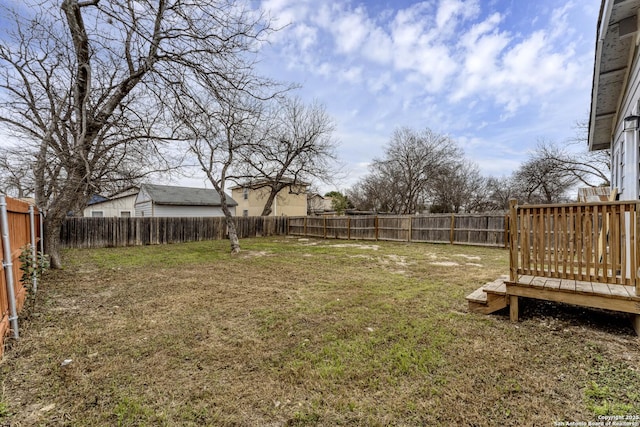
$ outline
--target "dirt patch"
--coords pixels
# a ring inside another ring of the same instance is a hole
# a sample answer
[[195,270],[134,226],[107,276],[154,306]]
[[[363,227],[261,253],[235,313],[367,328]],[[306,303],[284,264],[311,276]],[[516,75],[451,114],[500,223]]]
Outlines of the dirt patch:
[[481,260],[481,258],[480,256],[461,254],[456,254],[453,256],[457,257],[461,257],[464,258],[468,260]]
[[326,245],[327,247],[336,248],[350,248],[367,250],[371,250],[376,251],[380,249],[380,245],[374,245],[356,244],[348,243],[346,244],[332,244]]
[[272,254],[266,251],[242,251],[241,254],[243,258],[262,257],[268,256],[272,255]]

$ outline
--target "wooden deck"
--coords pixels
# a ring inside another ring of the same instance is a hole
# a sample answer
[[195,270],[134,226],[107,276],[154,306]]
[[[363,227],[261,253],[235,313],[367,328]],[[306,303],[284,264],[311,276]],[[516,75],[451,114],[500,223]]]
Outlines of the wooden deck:
[[518,321],[518,299],[523,297],[616,311],[631,314],[636,332],[640,334],[640,200],[558,204],[554,205],[518,205],[516,200],[511,200],[508,225],[509,237],[509,276],[487,284],[467,297],[471,311],[488,314],[509,306],[511,320]]
[[488,283],[467,296],[470,311],[485,314],[489,314],[509,306],[511,321],[518,321],[518,298],[523,297],[543,300],[628,313],[633,315],[632,320],[636,333],[640,336],[640,296],[635,295],[635,287],[621,284],[610,284],[595,282],[524,275],[519,275],[516,281],[511,281],[504,276],[493,282]]

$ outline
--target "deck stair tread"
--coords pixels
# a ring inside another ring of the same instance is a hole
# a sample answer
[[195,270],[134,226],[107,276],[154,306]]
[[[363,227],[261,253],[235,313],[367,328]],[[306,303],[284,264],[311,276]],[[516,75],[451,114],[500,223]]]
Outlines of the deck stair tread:
[[467,301],[472,301],[478,303],[486,304],[487,302],[487,295],[483,288],[484,287],[480,287],[466,297]]
[[506,287],[507,276],[504,276],[494,281],[487,283],[470,294],[466,298],[468,302],[470,311],[479,313],[488,314],[492,313],[506,307],[507,306]]

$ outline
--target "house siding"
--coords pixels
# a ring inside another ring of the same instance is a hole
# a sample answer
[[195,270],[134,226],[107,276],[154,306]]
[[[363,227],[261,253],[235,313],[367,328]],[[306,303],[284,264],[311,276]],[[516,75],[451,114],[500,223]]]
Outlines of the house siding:
[[[307,198],[306,187],[302,186],[294,186],[293,189],[289,185],[278,193],[272,205],[272,211],[270,216],[307,216]],[[247,211],[248,216],[260,216],[270,193],[270,189],[266,187],[255,189],[249,189],[246,200],[244,197],[245,188],[240,187],[232,189],[232,197],[238,204],[236,211],[238,216],[242,216],[244,211]]]
[[135,208],[136,195],[132,195],[130,196],[124,197],[93,204],[83,210],[83,217],[93,217],[92,212],[102,212],[104,217],[120,217],[124,211],[129,211],[133,217]]
[[135,207],[135,216],[138,217],[152,217],[153,215],[153,209],[152,202],[148,200],[144,201],[140,202],[140,201],[136,202]]
[[611,147],[611,178],[612,186],[618,189],[620,200],[637,200],[640,196],[640,141],[638,129],[624,132],[624,118],[631,115],[640,115],[640,65],[639,61],[640,51],[636,48],[627,86],[623,97]]
[[[220,206],[188,206],[164,205],[154,204],[153,209],[153,216],[158,217],[212,217],[225,216]],[[229,207],[231,212],[235,217],[235,207]],[[152,216],[150,212],[148,216]]]

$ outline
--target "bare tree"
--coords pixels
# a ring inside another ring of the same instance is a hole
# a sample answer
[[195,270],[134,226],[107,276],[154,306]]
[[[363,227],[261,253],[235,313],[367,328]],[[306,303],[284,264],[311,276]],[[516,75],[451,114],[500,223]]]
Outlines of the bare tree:
[[233,216],[227,204],[227,196],[224,190],[228,179],[233,179],[232,170],[238,163],[238,153],[248,146],[257,145],[264,136],[260,131],[262,101],[243,91],[238,91],[228,87],[225,92],[208,91],[205,83],[200,93],[184,94],[178,108],[182,109],[182,121],[187,129],[185,136],[189,141],[190,150],[196,157],[198,163],[219,195],[226,222],[232,253],[238,253],[241,249]]
[[430,185],[432,197],[432,204],[430,211],[434,213],[444,213],[477,212],[485,210],[487,196],[486,179],[482,176],[478,167],[476,164],[467,160],[462,160],[446,165],[442,173],[436,176]]
[[513,178],[515,181],[519,199],[527,203],[555,203],[567,201],[569,190],[573,189],[579,181],[577,177],[563,169],[561,161],[551,159],[545,156],[541,150],[536,153],[533,153],[527,161],[521,165],[519,169],[514,172]]
[[271,112],[272,117],[266,122],[263,131],[266,138],[253,144],[247,144],[239,152],[240,179],[245,184],[267,188],[269,192],[261,216],[271,215],[273,202],[277,194],[286,187],[294,189],[315,179],[328,183],[334,175],[336,156],[335,150],[337,143],[333,138],[334,124],[324,106],[316,102],[306,106],[298,97],[290,98],[278,98],[275,110]]
[[513,176],[504,176],[502,177],[491,177],[487,179],[486,183],[487,197],[485,201],[485,211],[505,211],[509,209],[509,201],[513,198],[523,200],[519,197],[517,184]]
[[584,149],[576,153],[562,148],[557,144],[546,141],[540,141],[536,150],[535,156],[542,161],[546,161],[553,164],[557,171],[569,177],[573,177],[578,182],[587,186],[591,186],[610,185],[610,150],[602,150],[594,152],[590,152]]
[[[401,214],[412,214],[425,209],[430,199],[432,190],[437,178],[447,172],[462,154],[455,142],[445,135],[440,135],[428,129],[418,131],[408,128],[399,128],[393,133],[383,159],[375,159],[370,167],[370,173],[357,186],[357,190],[350,192],[349,196],[359,209],[373,206],[373,209]],[[366,203],[362,203],[362,198],[367,199]]]
[[20,198],[31,196],[34,194],[34,186],[32,170],[32,165],[29,158],[24,151],[20,152],[17,150],[5,148],[0,155],[0,192]]
[[33,157],[36,201],[46,213],[45,240],[52,267],[60,267],[59,234],[62,223],[67,213],[86,204],[92,193],[100,191],[106,183],[143,177],[149,172],[170,167],[162,156],[162,143],[176,139],[178,122],[168,107],[178,101],[171,95],[183,91],[171,90],[176,86],[189,86],[188,76],[198,75],[210,88],[243,90],[244,77],[252,72],[252,57],[269,25],[259,13],[244,8],[239,3],[220,0],[189,2],[178,0],[143,0],[135,1],[103,0],[64,0],[58,3],[51,0],[32,4],[23,15],[4,9],[5,23],[0,41],[0,123],[23,143],[30,142],[28,153]]
[[356,209],[363,211],[371,211],[385,213],[398,211],[399,199],[392,182],[381,172],[374,169],[367,175],[360,180],[350,189],[346,192],[347,196]]

